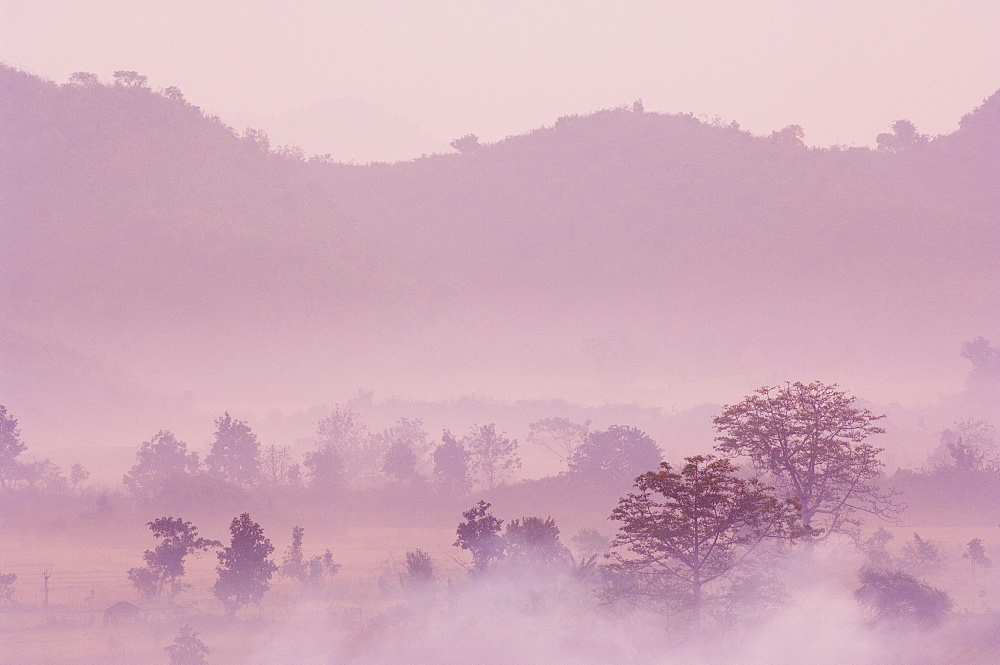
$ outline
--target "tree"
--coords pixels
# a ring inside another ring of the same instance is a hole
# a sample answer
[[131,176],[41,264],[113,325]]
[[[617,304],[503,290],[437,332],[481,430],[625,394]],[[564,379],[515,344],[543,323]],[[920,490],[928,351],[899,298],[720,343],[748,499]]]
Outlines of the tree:
[[145,551],[143,556],[146,566],[141,568],[133,568],[128,571],[128,577],[142,597],[150,597],[158,595],[165,590],[170,596],[174,596],[189,586],[181,581],[185,573],[184,561],[187,556],[223,546],[221,542],[200,537],[197,528],[190,522],[180,518],[162,517],[147,523],[155,538],[159,538],[163,541],[154,549]]
[[602,554],[607,551],[610,545],[610,540],[593,528],[583,528],[575,535],[570,539],[577,551],[585,557],[589,557]]
[[447,429],[442,432],[442,444],[436,448],[433,454],[434,466],[434,478],[438,485],[445,491],[452,494],[460,494],[465,492],[469,485],[469,454],[462,442],[458,440]]
[[14,573],[7,573],[5,574],[0,574],[0,600],[5,600],[9,602],[13,602],[13,596],[15,589],[15,584],[18,576]]
[[180,441],[169,431],[161,430],[148,441],[142,443],[136,457],[136,462],[123,479],[126,488],[137,498],[150,499],[160,495],[170,483],[185,475],[197,473],[200,467],[197,453],[188,452],[186,443]]
[[303,552],[302,543],[304,535],[304,528],[299,526],[293,526],[292,541],[283,558],[279,572],[284,577],[296,579],[305,586],[317,587],[323,584],[327,578],[332,577],[339,572],[341,565],[334,562],[332,554],[329,549],[323,554],[306,559]]
[[497,434],[494,424],[483,426],[474,425],[469,435],[463,438],[463,446],[469,453],[469,466],[473,473],[486,489],[492,490],[502,483],[517,469],[521,468],[521,461],[517,453],[518,443],[516,439],[511,439],[504,433]]
[[271,578],[277,567],[269,557],[274,549],[269,539],[264,536],[263,529],[253,521],[247,512],[232,520],[230,528],[231,536],[231,544],[218,553],[219,565],[216,569],[219,576],[212,589],[214,594],[223,604],[228,614],[232,615],[242,607],[250,603],[258,603],[269,588]]
[[529,433],[527,439],[530,443],[540,446],[555,455],[564,462],[569,464],[576,451],[587,437],[591,421],[589,419],[583,424],[577,424],[566,418],[558,417],[550,417],[529,424]]
[[292,470],[293,466],[291,448],[287,446],[278,446],[271,444],[263,449],[261,455],[261,474],[263,482],[275,487],[292,484]]
[[477,135],[469,134],[453,140],[449,143],[450,147],[463,154],[470,153],[478,151],[482,146]]
[[74,463],[70,469],[70,481],[74,489],[82,482],[88,479],[91,473],[83,467],[80,463]]
[[927,626],[939,623],[949,611],[953,604],[948,594],[904,572],[863,568],[859,574],[861,585],[855,592],[855,598],[871,612],[875,621],[880,622],[890,620]]
[[888,551],[887,546],[894,536],[887,530],[883,527],[881,527],[861,544],[861,549],[865,556],[867,562],[867,566],[871,568],[886,569],[891,565],[891,557]]
[[384,451],[384,463],[382,469],[384,473],[398,482],[411,482],[419,478],[421,467],[425,467],[430,445],[427,439],[427,434],[420,419],[400,418],[394,425],[379,434],[380,446]]
[[935,471],[953,471],[964,474],[977,473],[996,470],[1000,458],[994,438],[994,427],[983,420],[965,419],[942,432],[940,446],[930,455],[930,463]]
[[198,634],[188,625],[182,625],[172,644],[164,648],[170,659],[170,665],[207,665],[206,657],[210,652],[207,646],[198,638]]
[[855,399],[831,385],[815,382],[807,385],[797,382],[783,387],[764,387],[738,404],[727,407],[713,420],[718,433],[716,449],[728,455],[746,456],[759,471],[765,472],[784,494],[794,498],[800,505],[803,531],[814,534],[804,539],[809,553],[817,540],[824,540],[832,534],[856,530],[860,522],[855,514],[862,512],[890,520],[900,509],[874,482],[884,466],[878,457],[881,450],[864,442],[868,437],[885,431],[873,424],[884,417],[854,406]]
[[[318,447],[316,453],[306,455],[306,465],[314,475],[320,469],[320,477],[314,476],[313,481],[319,479],[323,484],[330,480],[335,480],[338,473],[335,460],[339,458],[341,470],[339,475],[347,481],[355,483],[370,480],[378,476],[380,471],[382,455],[373,453],[372,447],[373,441],[365,425],[361,422],[359,414],[347,408],[338,405],[330,415],[318,422],[317,435]],[[323,469],[322,464],[334,464],[330,469]]]
[[120,87],[140,89],[148,89],[147,81],[147,77],[130,70],[119,70],[114,72],[114,85]]
[[335,447],[328,445],[321,445],[319,449],[315,451],[307,452],[304,457],[304,465],[309,476],[309,486],[320,491],[329,491],[342,488],[345,483],[345,470],[342,457]]
[[902,559],[908,569],[918,577],[922,577],[927,573],[942,567],[943,561],[939,545],[936,541],[924,539],[914,532],[913,538],[905,543],[901,549]]
[[984,570],[992,567],[992,561],[986,554],[982,539],[976,538],[968,542],[966,551],[963,553],[963,557],[969,560],[972,566],[973,576],[978,568]]
[[499,535],[504,521],[489,513],[490,503],[480,500],[478,504],[462,514],[466,521],[460,523],[457,528],[457,538],[454,545],[469,551],[473,559],[471,572],[475,574],[484,574],[490,571],[495,563],[502,558],[505,552],[505,540]]
[[388,476],[400,483],[411,482],[419,477],[416,469],[417,459],[416,454],[407,442],[402,440],[394,440],[386,451],[383,472]]
[[979,389],[990,387],[996,388],[1000,383],[1000,349],[993,346],[990,341],[982,337],[978,337],[963,344],[961,355],[972,363],[972,368],[967,379],[968,388]]
[[892,126],[892,133],[879,133],[876,138],[876,143],[879,150],[889,152],[900,152],[928,142],[929,138],[925,135],[918,132],[914,124],[910,120],[902,119],[894,122]]
[[19,476],[19,464],[16,458],[28,448],[21,440],[17,420],[9,415],[5,406],[0,405],[0,489],[9,490]]
[[590,433],[575,452],[569,464],[570,473],[612,484],[621,484],[620,490],[642,473],[657,468],[662,459],[661,451],[653,439],[637,428],[617,425],[604,430]]
[[521,519],[515,519],[507,524],[505,536],[505,551],[507,560],[514,565],[537,570],[552,569],[567,560],[569,552],[559,539],[560,531],[553,518],[525,517]]
[[684,466],[677,473],[669,463],[663,462],[659,471],[649,471],[635,480],[636,492],[623,497],[609,519],[622,523],[612,544],[613,572],[629,581],[628,592],[656,601],[678,602],[690,611],[695,627],[699,626],[707,586],[731,575],[768,541],[793,540],[804,535],[799,521],[799,507],[794,499],[779,500],[772,488],[755,479],[744,479],[736,476],[737,468],[728,460],[711,456],[686,457]]
[[414,598],[420,598],[425,596],[433,589],[435,572],[434,562],[429,553],[419,548],[405,552],[406,570],[399,574],[400,584],[407,595]]
[[251,486],[259,480],[261,466],[260,445],[256,436],[245,422],[232,419],[229,413],[225,412],[223,416],[215,421],[216,429],[213,442],[205,463],[210,474],[216,477],[244,487]]
[[97,75],[87,72],[78,71],[71,74],[68,80],[69,85],[88,88],[96,87],[100,85],[100,81]]

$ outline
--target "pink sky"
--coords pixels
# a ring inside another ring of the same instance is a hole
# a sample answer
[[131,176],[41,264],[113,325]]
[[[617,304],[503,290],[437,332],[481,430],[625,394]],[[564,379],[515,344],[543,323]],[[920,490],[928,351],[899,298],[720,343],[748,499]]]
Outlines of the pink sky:
[[[1000,86],[1000,3],[990,0],[951,3],[914,1],[884,2],[693,1],[679,2],[431,2],[238,2],[177,0],[170,2],[0,0],[0,60],[61,82],[73,71],[91,71],[108,80],[115,69],[134,69],[148,76],[152,87],[178,86],[192,102],[236,124],[247,116],[269,116],[300,108],[322,99],[358,98],[419,125],[428,152],[439,150],[451,139],[472,132],[489,142],[551,123],[559,116],[621,105],[642,98],[648,111],[687,112],[734,121],[759,134],[794,123],[804,126],[810,144],[868,145],[896,119],[908,118],[929,135],[952,132],[960,118]],[[415,150],[413,141],[405,147],[381,146],[375,130],[370,150],[352,146],[356,160]],[[325,151],[306,133],[291,137],[309,152]]]

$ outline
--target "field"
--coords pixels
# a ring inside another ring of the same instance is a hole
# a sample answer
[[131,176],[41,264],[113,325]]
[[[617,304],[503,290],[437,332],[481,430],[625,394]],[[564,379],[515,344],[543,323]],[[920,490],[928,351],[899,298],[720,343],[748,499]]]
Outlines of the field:
[[[544,593],[517,583],[459,593],[469,576],[457,561],[463,553],[452,547],[454,527],[399,528],[353,527],[307,532],[305,547],[308,554],[330,547],[342,569],[329,585],[319,591],[305,593],[297,582],[278,578],[262,604],[228,618],[210,592],[216,561],[212,554],[189,560],[186,581],[192,585],[173,602],[146,603],[143,620],[105,627],[103,611],[118,600],[137,601],[125,571],[141,564],[143,551],[154,541],[133,525],[95,530],[69,526],[62,535],[44,535],[22,529],[2,531],[2,570],[19,575],[14,604],[0,607],[0,662],[4,665],[111,665],[168,663],[166,648],[184,623],[193,626],[210,650],[209,662],[217,665],[298,663],[391,662],[464,663],[555,662],[645,662],[651,653],[661,662],[792,663],[795,639],[775,638],[786,630],[812,630],[814,639],[802,641],[803,663],[948,663],[952,665],[997,662],[1000,652],[996,613],[1000,610],[1000,576],[994,571],[973,571],[961,552],[972,537],[984,538],[990,556],[1000,561],[1000,528],[891,526],[890,551],[896,554],[914,532],[941,544],[945,565],[926,574],[928,582],[948,591],[956,603],[952,620],[936,631],[914,635],[871,632],[851,596],[862,559],[847,542],[822,547],[810,572],[788,568],[785,573],[792,592],[789,606],[752,631],[696,648],[674,634],[669,621],[652,613],[614,614],[602,609],[590,593],[557,585],[544,587]],[[436,597],[417,607],[404,596],[398,582],[405,551],[416,548],[430,551],[438,568]],[[276,528],[270,533],[279,562],[289,536]],[[48,608],[44,608],[43,573],[50,570]],[[221,530],[213,525],[202,532],[215,536]]]

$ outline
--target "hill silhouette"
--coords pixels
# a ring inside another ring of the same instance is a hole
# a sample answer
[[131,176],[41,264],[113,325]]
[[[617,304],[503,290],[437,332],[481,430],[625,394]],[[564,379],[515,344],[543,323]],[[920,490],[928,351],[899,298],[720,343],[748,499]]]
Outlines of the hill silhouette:
[[120,367],[148,386],[222,401],[308,401],[318,394],[364,386],[411,395],[483,393],[521,397],[557,395],[597,402],[623,398],[651,403],[685,392],[692,403],[788,378],[857,382],[905,397],[934,395],[959,381],[965,368],[957,356],[963,340],[1000,331],[1000,92],[964,117],[954,134],[924,138],[905,122],[879,139],[880,148],[806,148],[795,126],[757,137],[735,125],[643,111],[640,105],[557,119],[554,125],[488,145],[467,143],[461,152],[390,164],[347,165],[272,146],[263,131],[238,132],[187,101],[176,88],[155,91],[136,73],[122,72],[111,84],[83,75],[61,85],[0,66],[0,189],[2,221],[0,314],[7,328],[31,339],[44,339]]

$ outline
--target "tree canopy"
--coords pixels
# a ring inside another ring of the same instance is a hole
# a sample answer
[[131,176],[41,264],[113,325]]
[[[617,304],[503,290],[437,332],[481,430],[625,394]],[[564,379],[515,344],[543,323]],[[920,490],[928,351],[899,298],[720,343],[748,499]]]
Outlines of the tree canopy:
[[710,456],[687,457],[679,472],[665,461],[659,471],[649,471],[635,480],[635,492],[621,499],[609,519],[622,523],[613,542],[613,570],[622,582],[619,589],[631,595],[638,595],[652,602],[674,603],[690,611],[696,625],[700,623],[706,588],[714,582],[732,574],[768,541],[797,539],[805,533],[799,523],[799,506],[794,499],[779,499],[772,488],[755,479],[740,478],[734,465],[727,459]]
[[747,457],[758,470],[767,473],[782,493],[795,499],[801,507],[801,523],[805,530],[823,530],[805,541],[811,546],[815,539],[826,539],[832,534],[855,530],[859,523],[857,512],[890,519],[899,511],[891,495],[881,490],[875,481],[884,466],[878,457],[881,450],[866,442],[867,437],[885,432],[874,423],[885,417],[855,406],[856,399],[832,385],[815,382],[808,384],[797,382],[781,387],[763,387],[736,405],[727,406],[713,421],[718,432],[716,450],[729,455]]

